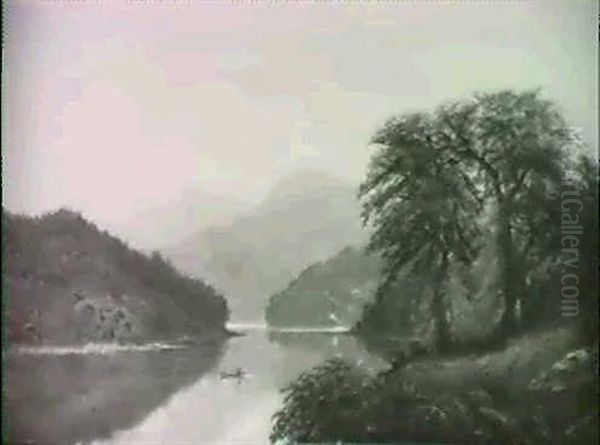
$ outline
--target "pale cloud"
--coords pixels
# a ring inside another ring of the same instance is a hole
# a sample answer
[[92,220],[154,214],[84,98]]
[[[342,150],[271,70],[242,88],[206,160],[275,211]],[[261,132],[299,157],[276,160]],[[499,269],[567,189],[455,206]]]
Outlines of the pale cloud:
[[3,200],[10,209],[37,213],[64,204],[76,207],[97,220],[124,220],[139,209],[175,199],[190,188],[227,195],[248,202],[256,200],[283,174],[303,166],[316,166],[356,182],[363,176],[369,154],[368,141],[376,127],[392,114],[435,106],[439,102],[485,89],[543,87],[549,97],[559,102],[573,125],[581,128],[585,139],[596,149],[597,129],[597,4],[593,2],[393,2],[270,3],[202,2],[28,2],[8,2],[4,77]]

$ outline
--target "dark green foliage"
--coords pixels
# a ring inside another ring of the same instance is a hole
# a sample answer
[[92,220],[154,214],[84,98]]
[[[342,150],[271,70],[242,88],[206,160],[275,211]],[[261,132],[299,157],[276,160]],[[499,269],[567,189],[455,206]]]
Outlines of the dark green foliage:
[[[274,417],[275,422],[271,442],[282,440],[294,443],[507,443],[533,444],[556,443],[575,444],[596,443],[598,422],[597,383],[597,376],[592,367],[597,365],[597,353],[594,359],[591,350],[579,350],[568,354],[526,387],[519,387],[507,376],[497,378],[484,384],[465,380],[460,386],[450,386],[443,392],[418,388],[400,369],[394,369],[371,376],[352,365],[340,360],[331,360],[303,374],[284,389],[285,405]],[[526,370],[516,369],[516,374]]]
[[[370,250],[379,253],[384,261],[383,278],[376,304],[385,305],[379,313],[386,313],[392,298],[415,299],[406,292],[392,292],[392,286],[404,272],[416,276],[427,273],[431,278],[431,313],[436,325],[435,340],[439,348],[447,347],[452,330],[447,319],[448,296],[444,290],[453,265],[460,264],[468,270],[480,253],[487,237],[493,236],[497,275],[496,289],[503,302],[503,310],[496,332],[498,338],[506,338],[522,326],[557,317],[559,304],[556,295],[558,273],[555,266],[560,258],[561,199],[560,192],[572,154],[581,145],[554,104],[541,98],[538,91],[519,93],[504,91],[499,93],[475,95],[472,99],[442,105],[431,114],[418,113],[401,116],[388,121],[372,140],[378,147],[372,158],[368,173],[360,189],[365,223],[373,226],[374,231],[369,244]],[[587,190],[596,190],[597,174],[590,180],[592,168],[582,160],[577,168],[582,171],[574,181]],[[596,220],[589,209],[597,209],[597,196],[587,191],[586,225],[592,244],[594,235],[591,225]],[[365,325],[377,310],[369,308],[361,324]],[[523,312],[519,321],[518,306]]]
[[3,247],[7,257],[6,281],[9,293],[8,320],[9,340],[14,341],[31,341],[23,326],[34,325],[46,342],[76,342],[81,340],[75,330],[74,307],[77,301],[85,297],[106,306],[107,298],[113,298],[123,310],[131,312],[140,323],[142,334],[153,339],[185,334],[197,334],[222,328],[228,316],[228,310],[224,299],[205,283],[181,275],[157,253],[147,256],[130,248],[120,240],[102,231],[75,212],[63,209],[54,213],[33,218],[3,213],[3,219],[6,223],[7,241]]
[[495,208],[497,247],[500,272],[500,288],[505,306],[499,329],[500,336],[514,333],[517,328],[516,302],[522,300],[526,292],[525,272],[530,270],[546,256],[558,255],[558,248],[550,242],[559,227],[557,192],[563,179],[567,156],[577,142],[574,135],[554,104],[540,98],[538,91],[519,93],[507,91],[495,94],[477,96],[474,103],[460,106],[465,125],[463,142],[457,149],[465,161],[465,166],[473,165],[474,172],[483,179],[482,197]]
[[[423,360],[417,370],[403,349],[396,346],[397,359],[389,370],[373,377],[345,362],[334,360],[303,374],[285,389],[285,405],[276,415],[271,439],[297,442],[444,443],[597,443],[598,407],[597,351],[589,347],[565,354],[574,342],[546,344],[545,333],[538,342],[524,334],[514,345],[506,341],[519,330],[561,320],[561,279],[567,259],[561,231],[566,188],[578,201],[577,219],[584,228],[578,243],[576,264],[579,294],[578,339],[588,345],[598,342],[598,162],[575,154],[582,146],[554,104],[542,98],[538,92],[478,94],[471,99],[443,105],[430,114],[416,113],[393,118],[372,138],[377,147],[359,194],[362,201],[364,222],[374,229],[367,249],[383,258],[382,276],[375,300],[367,306],[355,330],[365,338],[414,333],[416,315],[425,308],[434,323],[434,342],[439,353],[453,349],[451,308],[463,291],[467,299],[499,297],[503,306],[498,312],[492,304],[489,317],[479,323],[495,326],[490,337],[462,340],[451,363]],[[459,356],[465,351],[491,352],[479,358]],[[557,349],[564,357],[555,363]],[[570,324],[564,332],[575,331]],[[469,370],[461,373],[458,364]]]
[[274,426],[270,439],[274,442],[281,439],[287,440],[293,443],[312,442],[334,442],[343,437],[356,437],[360,434],[363,427],[360,420],[360,415],[365,398],[364,387],[368,379],[361,371],[338,359],[332,359],[322,365],[304,373],[283,390],[285,404],[282,410],[274,415]]
[[356,332],[360,333],[361,337],[367,340],[373,336],[377,340],[381,340],[381,335],[383,331],[386,337],[407,337],[412,335],[428,316],[427,312],[424,308],[423,302],[428,288],[428,277],[412,273],[409,277],[399,277],[396,282],[388,291],[377,293],[375,300],[365,306],[360,320],[355,327]]
[[583,234],[580,240],[580,269],[578,274],[580,295],[581,333],[584,341],[597,343],[599,338],[598,309],[598,302],[600,297],[599,274],[599,260],[598,256],[599,246],[599,232],[600,228],[599,219],[599,176],[598,161],[595,162],[583,155],[577,162],[577,172],[580,178],[577,182],[581,207],[579,214],[580,221],[583,228]]
[[379,293],[388,293],[402,270],[408,265],[410,272],[430,274],[433,293],[431,310],[435,320],[435,343],[440,350],[452,347],[442,287],[447,278],[449,260],[470,261],[476,247],[472,242],[477,236],[477,227],[474,223],[480,205],[455,167],[457,158],[444,141],[448,127],[434,117],[422,114],[414,114],[391,120],[372,139],[380,148],[372,158],[367,176],[359,191],[363,204],[363,217],[365,224],[371,224],[374,228],[368,247],[370,251],[379,253],[384,261],[383,278]]
[[265,311],[265,319],[270,326],[315,326],[319,327],[336,326],[352,326],[360,315],[363,305],[371,300],[380,275],[380,261],[375,257],[364,254],[360,248],[348,247],[326,261],[309,266],[282,291],[272,296]]

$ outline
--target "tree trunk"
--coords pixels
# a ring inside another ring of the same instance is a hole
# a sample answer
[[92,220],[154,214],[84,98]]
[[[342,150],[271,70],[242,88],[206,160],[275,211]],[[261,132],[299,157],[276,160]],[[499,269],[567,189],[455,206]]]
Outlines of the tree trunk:
[[509,219],[505,211],[501,208],[499,222],[499,231],[497,239],[498,247],[500,270],[500,283],[504,304],[504,310],[498,328],[498,335],[504,339],[515,333],[517,329],[516,310],[517,299],[518,277],[515,268],[515,259],[513,255],[513,246],[511,229]]
[[448,254],[444,252],[442,259],[439,272],[435,282],[432,303],[432,312],[434,320],[434,337],[435,347],[438,352],[447,352],[451,350],[453,344],[451,336],[449,323],[447,318],[446,307],[444,300],[443,284],[447,276],[448,266]]

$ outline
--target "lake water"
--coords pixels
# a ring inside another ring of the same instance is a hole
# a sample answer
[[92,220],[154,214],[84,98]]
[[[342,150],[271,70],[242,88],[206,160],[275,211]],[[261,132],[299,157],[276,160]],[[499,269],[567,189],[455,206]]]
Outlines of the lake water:
[[[132,348],[113,345],[88,345],[82,348],[31,348],[10,351],[5,395],[10,438],[15,442],[72,444],[79,443],[108,444],[266,444],[271,427],[271,417],[282,404],[280,389],[304,371],[335,355],[361,364],[374,372],[385,367],[385,363],[365,350],[352,336],[331,332],[272,332],[261,326],[239,325],[230,328],[242,332],[244,336],[231,338],[224,343],[185,347],[165,344],[150,344]],[[232,371],[240,367],[247,373],[243,379],[222,379],[219,373]]]

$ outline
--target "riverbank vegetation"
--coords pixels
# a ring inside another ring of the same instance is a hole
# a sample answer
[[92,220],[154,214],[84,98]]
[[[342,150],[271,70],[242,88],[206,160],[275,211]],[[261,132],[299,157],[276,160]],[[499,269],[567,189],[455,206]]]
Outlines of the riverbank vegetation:
[[271,438],[272,442],[295,443],[512,443],[527,444],[546,443],[577,444],[597,443],[597,380],[594,375],[597,364],[597,349],[577,348],[567,354],[563,351],[575,347],[568,331],[560,330],[515,339],[502,351],[475,356],[417,359],[404,368],[394,368],[373,376],[358,366],[335,358],[303,374],[284,390],[285,406],[277,413]]
[[[554,104],[544,99],[539,91],[501,91],[443,104],[430,113],[412,113],[390,119],[373,137],[374,152],[366,178],[359,189],[364,222],[372,231],[367,251],[380,257],[383,264],[380,281],[373,302],[366,306],[354,330],[360,338],[390,359],[390,370],[370,377],[354,365],[335,360],[304,374],[287,388],[284,406],[276,415],[272,439],[296,442],[450,442],[587,443],[597,437],[597,362],[598,258],[598,163],[584,155],[585,147]],[[420,373],[409,371],[420,363]]]
[[272,295],[265,310],[265,319],[270,327],[343,327],[352,326],[360,318],[363,305],[370,301],[380,275],[381,263],[377,257],[365,255],[361,248],[347,247],[328,260],[314,264],[305,269],[282,291]]
[[10,343],[77,344],[92,341],[140,341],[156,339],[174,339],[184,336],[202,336],[226,333],[224,325],[228,317],[228,309],[224,298],[204,282],[181,275],[158,253],[147,255],[128,247],[124,242],[99,229],[76,212],[62,209],[40,217],[30,217],[9,214],[3,210],[2,218],[3,238],[3,251],[6,267],[3,271],[3,285],[6,292],[7,336]]

